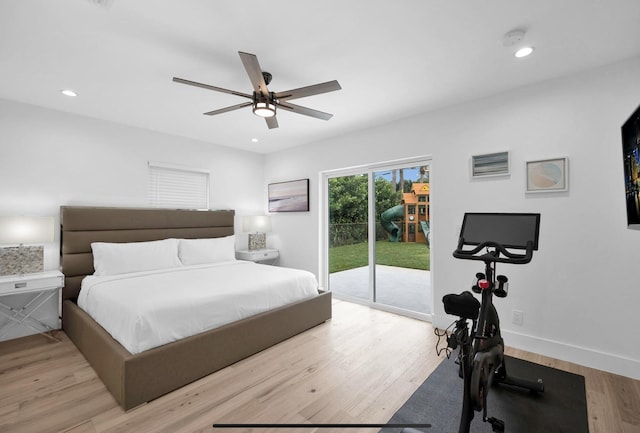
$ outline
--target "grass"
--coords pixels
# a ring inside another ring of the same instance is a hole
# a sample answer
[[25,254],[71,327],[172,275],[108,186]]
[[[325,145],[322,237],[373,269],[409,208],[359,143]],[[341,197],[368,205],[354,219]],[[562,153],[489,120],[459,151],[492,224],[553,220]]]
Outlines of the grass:
[[[394,266],[424,270],[430,270],[430,249],[425,243],[409,243],[382,241],[376,241],[376,264]],[[360,243],[358,244],[329,248],[329,257],[330,273],[351,269],[368,265],[368,243]]]

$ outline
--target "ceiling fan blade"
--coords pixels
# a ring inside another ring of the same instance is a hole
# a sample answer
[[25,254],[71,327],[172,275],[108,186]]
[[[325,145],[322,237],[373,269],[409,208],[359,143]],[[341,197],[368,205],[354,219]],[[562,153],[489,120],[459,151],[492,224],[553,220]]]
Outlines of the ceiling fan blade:
[[267,124],[269,129],[271,129],[278,128],[278,124],[277,120],[275,116],[271,116],[273,117],[269,117],[265,118]]
[[289,100],[325,93],[334,91],[341,90],[340,84],[335,80],[327,82],[318,84],[280,92],[275,93],[274,96],[276,99]]
[[251,99],[253,98],[253,96],[245,93],[239,92],[218,87],[188,80],[176,77],[173,77],[173,81],[179,83],[185,84],[193,86],[225,93],[239,96]]
[[285,104],[281,103],[277,104],[277,107],[296,113],[324,120],[329,120],[333,115],[331,114],[297,105],[288,102]]
[[264,80],[263,73],[258,61],[257,57],[253,54],[243,52],[239,52],[240,57],[254,89],[255,93],[261,93],[266,96],[268,92],[267,86]]
[[250,106],[254,103],[251,102],[247,102],[239,104],[220,109],[207,112],[203,113],[205,115],[211,115],[209,116],[220,114],[231,111]]

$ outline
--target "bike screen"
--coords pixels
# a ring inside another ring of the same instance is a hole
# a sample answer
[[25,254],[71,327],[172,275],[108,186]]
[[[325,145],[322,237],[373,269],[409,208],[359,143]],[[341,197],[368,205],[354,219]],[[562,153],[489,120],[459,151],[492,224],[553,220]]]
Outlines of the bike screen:
[[488,242],[493,242],[501,245],[506,248],[520,249],[523,250],[527,249],[528,242],[532,242],[533,250],[538,250],[538,242],[540,218],[540,214],[526,213],[465,213],[460,234],[460,240],[462,245],[479,245]]

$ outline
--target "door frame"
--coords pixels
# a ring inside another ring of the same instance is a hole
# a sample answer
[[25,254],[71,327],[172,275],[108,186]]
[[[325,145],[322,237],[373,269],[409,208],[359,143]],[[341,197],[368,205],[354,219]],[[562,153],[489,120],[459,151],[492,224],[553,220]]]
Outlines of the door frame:
[[[433,162],[431,155],[420,156],[386,161],[323,171],[319,172],[319,181],[320,189],[319,206],[320,218],[319,243],[321,250],[319,256],[319,267],[320,273],[319,278],[320,286],[331,290],[329,282],[329,257],[328,226],[329,222],[328,207],[329,194],[327,181],[331,178],[366,174],[368,178],[368,205],[369,213],[367,217],[368,227],[368,256],[369,294],[368,299],[349,297],[346,301],[367,305],[374,308],[430,322],[432,321],[433,307],[432,314],[426,314],[378,303],[374,301],[375,273],[375,219],[370,216],[375,214],[375,203],[372,199],[375,195],[375,188],[373,176],[376,171],[393,168],[404,168],[427,163],[432,172]],[[434,306],[433,283],[433,269],[429,269],[432,289],[430,294],[432,307]],[[340,295],[335,297],[340,300]]]

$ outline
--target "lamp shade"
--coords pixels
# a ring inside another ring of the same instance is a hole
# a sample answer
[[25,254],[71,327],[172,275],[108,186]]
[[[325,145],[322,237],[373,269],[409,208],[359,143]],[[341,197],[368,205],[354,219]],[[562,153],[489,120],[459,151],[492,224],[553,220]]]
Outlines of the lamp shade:
[[50,243],[54,241],[54,217],[24,216],[10,217],[0,216],[0,244],[39,244]]
[[243,232],[256,232],[265,233],[271,231],[271,220],[270,216],[260,215],[253,216],[247,216],[243,217]]

